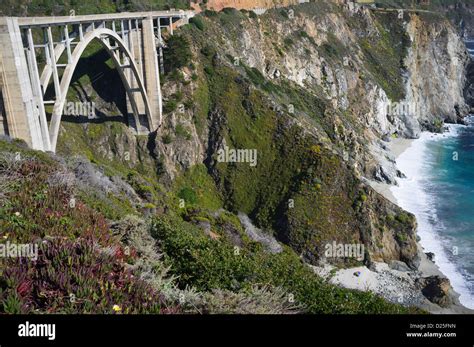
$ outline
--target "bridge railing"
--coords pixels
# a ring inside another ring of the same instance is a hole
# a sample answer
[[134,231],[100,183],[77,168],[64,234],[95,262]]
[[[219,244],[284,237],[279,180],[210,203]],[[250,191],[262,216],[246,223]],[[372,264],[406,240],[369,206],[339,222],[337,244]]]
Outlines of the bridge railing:
[[194,11],[189,11],[179,10],[177,11],[161,11],[139,12],[126,12],[107,14],[81,15],[58,16],[44,17],[17,17],[20,27],[47,26],[73,24],[96,22],[118,20],[127,20],[142,19],[151,17],[155,19],[159,18],[166,19],[172,18],[177,20],[182,19],[188,19],[194,16]]

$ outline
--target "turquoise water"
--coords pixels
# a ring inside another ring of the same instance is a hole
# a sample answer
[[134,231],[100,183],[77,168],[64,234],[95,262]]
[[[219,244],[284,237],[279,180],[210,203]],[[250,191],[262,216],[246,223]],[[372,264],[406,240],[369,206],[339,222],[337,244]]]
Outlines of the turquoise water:
[[426,165],[423,170],[426,176],[423,187],[431,203],[431,207],[434,212],[431,221],[435,233],[444,249],[447,260],[453,264],[461,274],[470,293],[474,295],[474,122],[474,118],[470,118],[471,123],[466,127],[456,127],[455,136],[451,136],[426,142]]
[[449,125],[449,132],[441,134],[422,133],[419,139],[413,141],[410,146],[397,159],[397,166],[407,177],[399,180],[399,185],[391,188],[397,202],[402,208],[415,214],[418,224],[417,233],[420,237],[420,243],[423,248],[424,252],[433,252],[435,256],[435,262],[443,273],[449,278],[455,291],[460,294],[460,302],[470,308],[474,309],[474,118],[469,118],[469,126]]

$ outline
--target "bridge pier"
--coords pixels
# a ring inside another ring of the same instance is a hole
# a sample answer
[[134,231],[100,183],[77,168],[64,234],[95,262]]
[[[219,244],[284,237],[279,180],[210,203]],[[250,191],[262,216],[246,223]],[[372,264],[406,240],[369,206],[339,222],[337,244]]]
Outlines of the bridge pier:
[[40,150],[49,150],[48,145],[44,140],[41,130],[39,115],[39,108],[37,102],[34,97],[27,64],[23,48],[22,38],[17,19],[4,17],[0,19],[0,45],[1,49],[0,66],[0,86],[3,102],[3,107],[1,107],[3,113],[2,118],[6,119],[3,125],[0,125],[0,133],[24,140],[31,147]]
[[155,130],[161,123],[162,119],[162,99],[160,83],[160,77],[158,65],[158,58],[154,33],[153,18],[150,16],[142,21],[143,39],[144,64],[145,76],[145,87],[148,93],[149,100],[152,111],[152,124],[148,125]]
[[[135,62],[137,65],[139,76],[144,79],[143,49],[142,40],[142,30],[139,26],[138,21],[134,23],[136,29],[131,30],[129,34],[130,35],[131,49]],[[137,131],[137,134],[142,134],[145,132],[141,129],[139,129],[140,124],[136,124],[133,114],[132,104],[130,99],[127,94],[127,103],[128,121],[129,125]],[[136,102],[139,114],[142,115],[146,113],[145,106],[142,99],[139,98]],[[138,86],[137,80],[131,77],[130,81],[130,85],[132,89],[137,90]]]

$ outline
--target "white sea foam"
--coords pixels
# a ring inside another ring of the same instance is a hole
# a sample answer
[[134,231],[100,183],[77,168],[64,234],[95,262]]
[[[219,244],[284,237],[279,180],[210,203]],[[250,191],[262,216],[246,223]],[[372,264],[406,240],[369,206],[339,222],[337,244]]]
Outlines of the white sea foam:
[[399,186],[392,187],[391,190],[399,205],[416,216],[418,224],[418,234],[421,238],[420,243],[426,252],[433,252],[436,256],[435,260],[440,269],[450,280],[455,291],[460,294],[460,302],[465,306],[474,310],[474,295],[470,291],[464,278],[455,264],[449,261],[448,252],[448,240],[443,238],[443,231],[444,227],[438,218],[431,194],[426,189],[428,182],[427,174],[431,169],[430,163],[425,158],[429,143],[443,138],[456,136],[460,126],[453,125],[449,125],[449,132],[440,135],[436,135],[426,132],[422,133],[419,139],[413,141],[410,147],[397,158],[397,166],[407,177],[399,180]]

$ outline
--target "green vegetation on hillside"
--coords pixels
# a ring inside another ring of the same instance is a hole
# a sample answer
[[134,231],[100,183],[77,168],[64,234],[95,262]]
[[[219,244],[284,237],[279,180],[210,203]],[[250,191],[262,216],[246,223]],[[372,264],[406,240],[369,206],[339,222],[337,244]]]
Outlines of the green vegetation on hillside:
[[178,282],[181,287],[192,286],[202,290],[209,290],[213,288],[221,288],[233,291],[249,290],[254,284],[262,284],[281,287],[287,291],[287,300],[294,298],[294,302],[304,311],[311,313],[324,313],[328,314],[341,313],[413,313],[418,311],[388,303],[372,294],[344,289],[327,284],[315,275],[311,269],[302,263],[298,256],[286,246],[281,254],[268,254],[264,252],[259,244],[246,240],[238,226],[231,228],[238,238],[243,238],[242,245],[238,247],[227,241],[230,237],[224,232],[219,230],[219,223],[225,225],[219,217],[216,221],[215,231],[220,235],[219,239],[214,240],[205,235],[199,230],[178,220],[157,220],[152,226],[152,235],[159,240],[161,249],[165,252],[165,259],[171,266],[171,272],[179,276]]
[[[217,216],[200,217],[188,209],[183,219],[172,212],[152,218],[150,226],[137,217],[127,217],[111,225],[99,212],[95,211],[77,197],[77,187],[74,183],[75,178],[62,164],[42,153],[26,150],[21,146],[12,143],[0,142],[0,172],[3,187],[0,201],[1,227],[1,242],[26,243],[38,245],[39,253],[37,259],[3,258],[0,262],[0,313],[158,313],[201,312],[282,313],[296,311],[319,313],[406,313],[418,311],[386,302],[372,294],[339,288],[325,283],[310,270],[288,246],[279,254],[268,254],[260,244],[250,240],[243,231],[237,218],[230,213],[224,212]],[[196,223],[208,221],[213,231],[212,235],[206,235]],[[235,300],[242,302],[242,306],[236,305]]]
[[410,39],[402,25],[396,23],[397,13],[390,13],[388,14],[383,13],[375,15],[379,22],[377,28],[378,34],[361,39],[360,43],[363,50],[367,65],[370,71],[379,85],[384,89],[388,96],[393,101],[402,100],[405,96],[405,87],[403,78],[404,60],[407,55]]

